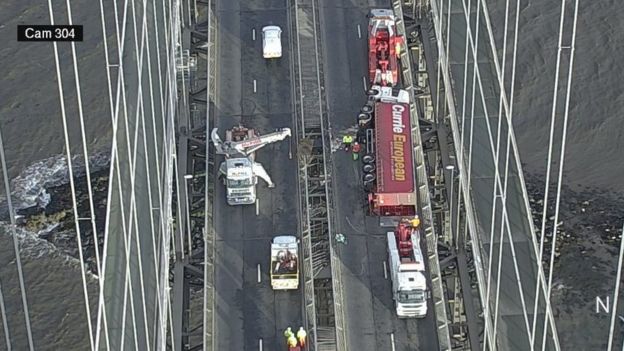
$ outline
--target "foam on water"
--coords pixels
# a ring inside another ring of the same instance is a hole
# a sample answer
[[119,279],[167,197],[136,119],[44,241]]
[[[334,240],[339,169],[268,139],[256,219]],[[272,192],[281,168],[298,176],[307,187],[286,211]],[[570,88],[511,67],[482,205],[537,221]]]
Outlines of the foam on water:
[[[18,210],[36,206],[43,208],[49,204],[50,200],[50,196],[46,190],[48,188],[65,184],[69,182],[69,175],[66,157],[62,155],[57,155],[37,162],[26,168],[16,177],[11,182],[12,195],[15,209]],[[103,169],[108,166],[110,159],[107,154],[101,152],[94,155],[89,158],[89,164],[91,172],[95,172]],[[84,158],[81,156],[75,156],[71,158],[74,177],[84,176],[85,172]]]

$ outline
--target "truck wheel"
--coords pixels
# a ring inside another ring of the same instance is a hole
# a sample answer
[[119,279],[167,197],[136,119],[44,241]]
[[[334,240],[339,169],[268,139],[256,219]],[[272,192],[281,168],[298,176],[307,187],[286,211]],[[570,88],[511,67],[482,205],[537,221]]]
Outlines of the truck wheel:
[[368,105],[364,105],[361,109],[361,112],[364,113],[371,113],[373,111],[373,107],[367,104]]
[[371,163],[363,165],[363,169],[364,173],[372,173],[375,169],[375,168],[374,164]]
[[368,154],[364,156],[363,157],[362,159],[365,164],[370,164],[374,163],[375,159],[374,155]]
[[369,183],[375,180],[376,178],[374,174],[372,173],[368,173],[363,176],[363,179],[365,183]]
[[363,113],[365,112],[358,114],[358,122],[360,125],[364,125],[368,124],[371,120],[372,119],[372,115],[369,113]]
[[370,89],[368,90],[367,91],[367,95],[369,95],[374,96],[379,94],[380,92],[379,90],[375,89]]

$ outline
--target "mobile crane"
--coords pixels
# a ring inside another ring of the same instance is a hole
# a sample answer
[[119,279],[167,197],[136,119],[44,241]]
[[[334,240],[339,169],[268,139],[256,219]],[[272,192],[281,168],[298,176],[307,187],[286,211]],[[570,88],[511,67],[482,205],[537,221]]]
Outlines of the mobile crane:
[[255,161],[255,152],[268,144],[283,140],[287,137],[291,136],[291,131],[288,127],[279,129],[274,132],[261,136],[257,135],[254,129],[244,127],[240,125],[226,131],[226,142],[222,141],[217,132],[219,128],[214,128],[211,133],[211,138],[217,153],[225,155],[225,161],[221,163],[219,170],[227,189],[227,201],[229,205],[236,205],[253,204],[256,200],[256,192],[257,176],[266,181],[270,188],[275,186],[270,177],[262,165]]

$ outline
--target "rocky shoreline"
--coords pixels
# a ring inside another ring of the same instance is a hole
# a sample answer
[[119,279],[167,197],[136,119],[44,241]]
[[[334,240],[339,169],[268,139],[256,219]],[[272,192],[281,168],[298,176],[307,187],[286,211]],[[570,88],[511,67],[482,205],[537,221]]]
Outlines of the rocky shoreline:
[[[29,232],[36,234],[40,238],[46,240],[71,257],[79,258],[71,189],[69,184],[61,184],[46,188],[50,201],[44,208],[37,205],[17,210],[18,220],[18,225]],[[93,203],[96,221],[96,228],[98,235],[98,248],[101,256],[103,249],[104,229],[106,214],[107,191],[109,171],[108,167],[91,173],[91,179],[93,195]],[[97,275],[97,266],[95,262],[93,227],[90,220],[80,220],[79,225],[85,263],[90,272]],[[88,218],[90,213],[90,207],[86,177],[75,177],[75,186],[78,212],[82,218]]]

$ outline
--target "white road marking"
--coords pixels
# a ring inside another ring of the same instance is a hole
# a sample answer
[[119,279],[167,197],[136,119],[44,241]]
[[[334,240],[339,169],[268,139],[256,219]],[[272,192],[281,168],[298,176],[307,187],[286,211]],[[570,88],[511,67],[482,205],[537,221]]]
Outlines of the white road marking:
[[361,37],[361,27],[359,23],[357,26],[358,35],[358,39],[359,37],[361,40],[362,35]]
[[259,339],[259,351],[262,351],[263,349],[263,340],[261,339]]
[[367,86],[366,77],[363,76],[362,78],[364,90],[365,91],[367,90]]
[[257,82],[254,78],[253,83],[253,88],[254,94],[257,90]]
[[257,279],[258,283],[261,283],[261,267],[259,263],[257,266]]
[[255,29],[256,28],[252,29],[252,40],[255,41],[256,39],[256,33]]
[[386,261],[383,261],[384,277],[386,279],[388,279],[387,270],[387,265]]
[[391,339],[391,343],[392,351],[393,351],[397,350],[395,348],[394,333],[391,333],[390,335]]
[[259,213],[259,198],[257,198],[256,201],[255,206],[256,204],[256,214],[258,217]]

